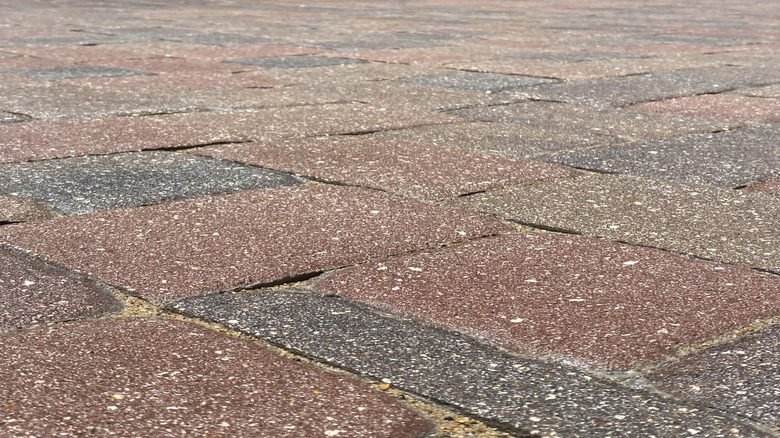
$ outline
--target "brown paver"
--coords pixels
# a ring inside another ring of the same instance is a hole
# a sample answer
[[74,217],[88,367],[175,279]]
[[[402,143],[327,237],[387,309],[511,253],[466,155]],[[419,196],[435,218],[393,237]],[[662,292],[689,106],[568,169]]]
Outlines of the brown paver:
[[480,194],[450,201],[450,205],[474,209],[535,226],[560,230],[636,244],[656,247],[717,261],[738,264],[780,272],[780,204],[776,198],[758,193],[749,193],[632,177],[609,175],[590,175],[576,178],[544,181],[532,185]]
[[419,437],[432,429],[432,424],[417,413],[363,383],[282,358],[250,342],[228,337],[190,323],[142,318],[124,318],[56,325],[0,337],[0,379],[4,382],[0,391],[4,406],[0,414],[4,432],[14,436],[81,436],[85,434],[131,436],[170,436],[190,433],[201,436],[290,437],[308,436],[315,437]]
[[27,199],[12,195],[0,194],[0,223],[16,222],[20,222],[49,219],[55,216],[53,212],[34,202]]
[[738,413],[775,429],[780,428],[780,325],[775,325],[756,331],[736,340],[696,352],[655,370],[649,375],[649,379],[663,390],[677,396]]
[[361,104],[350,103],[227,112],[206,112],[137,117],[114,117],[33,122],[0,125],[0,162],[16,162],[83,155],[202,145],[229,142],[238,142],[270,136],[333,134],[379,130],[433,123],[445,123],[460,120],[452,116],[420,113],[408,110],[398,111]]
[[33,253],[58,265],[90,274],[159,302],[212,291],[219,291],[270,282],[404,252],[508,230],[507,226],[489,217],[397,198],[372,190],[318,185],[291,188],[248,191],[230,195],[209,197],[131,209],[120,209],[77,217],[69,217],[44,223],[11,225],[0,228],[0,240]]
[[61,271],[29,258],[12,252],[0,247],[0,313],[0,332],[12,329],[18,329],[33,325],[80,318],[99,316],[117,310],[122,306],[109,293],[90,281],[65,274]]
[[631,110],[661,113],[671,113],[714,118],[739,122],[741,124],[760,124],[780,121],[780,99],[744,96],[736,94],[706,94],[702,95],[642,103],[627,108]]
[[451,150],[435,146],[423,146],[365,136],[333,136],[317,138],[313,137],[234,145],[221,145],[196,149],[194,153],[290,172],[322,180],[374,188],[401,195],[427,200],[450,198],[470,193],[552,178],[571,176],[573,172],[567,168],[526,160],[515,160],[458,150]]
[[391,309],[442,325],[486,337],[502,345],[525,354],[546,356],[607,369],[623,369],[673,353],[679,346],[704,340],[776,314],[780,309],[780,277],[694,260],[653,249],[622,245],[586,238],[545,233],[532,233],[488,238],[431,252],[409,255],[345,270],[328,276],[316,285],[319,290]]

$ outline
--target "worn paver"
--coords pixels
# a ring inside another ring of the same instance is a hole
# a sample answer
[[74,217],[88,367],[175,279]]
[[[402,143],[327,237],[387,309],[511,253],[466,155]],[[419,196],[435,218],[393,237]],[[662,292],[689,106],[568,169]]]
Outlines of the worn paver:
[[735,188],[767,179],[780,177],[780,156],[777,152],[777,145],[780,140],[780,125],[776,124],[737,130],[732,132],[699,134],[667,139],[638,142],[626,145],[612,146],[556,154],[543,158],[553,162],[590,170],[672,180],[687,183],[709,185],[724,188]]
[[571,170],[541,162],[509,159],[433,146],[424,146],[385,140],[366,136],[331,136],[317,138],[313,137],[234,145],[220,145],[196,149],[194,153],[291,172],[320,180],[379,189],[391,193],[427,200],[435,200],[550,178],[572,176]]
[[780,331],[780,325],[775,325],[753,332],[733,341],[698,351],[653,371],[648,379],[662,389],[682,398],[729,410],[771,427],[780,428]]
[[218,291],[283,280],[319,271],[487,234],[503,232],[511,228],[487,216],[395,198],[373,190],[319,185],[311,185],[240,192],[236,194],[193,199],[130,209],[120,209],[82,216],[74,216],[44,223],[29,223],[0,227],[0,240],[35,254],[58,265],[89,274],[158,302],[211,291]]
[[707,259],[765,269],[780,273],[780,205],[774,197],[761,194],[718,189],[705,186],[685,185],[657,180],[609,175],[589,175],[571,179],[561,179],[471,196],[451,201],[450,205],[478,210],[538,227],[561,230],[630,243],[661,248]]
[[580,237],[535,233],[486,239],[437,251],[410,255],[346,270],[330,275],[317,283],[318,290],[362,301],[482,336],[521,353],[555,358],[612,370],[626,369],[674,353],[675,349],[748,324],[757,319],[774,316],[780,309],[780,277],[693,260],[653,249],[622,245]]
[[780,99],[746,96],[722,93],[720,94],[709,94],[643,103],[629,107],[630,110],[663,113],[672,113],[707,117],[733,121],[746,125],[752,125],[780,122]]
[[676,403],[655,394],[621,386],[611,381],[590,375],[574,367],[519,357],[459,333],[411,320],[383,314],[379,311],[338,298],[293,289],[286,291],[268,291],[189,298],[169,304],[169,308],[178,312],[205,319],[266,340],[277,345],[378,380],[389,381],[392,386],[421,395],[491,422],[522,436],[533,433],[544,436],[652,436],[674,436],[680,433],[679,424],[704,436],[764,436],[750,425],[697,406]]
[[70,158],[32,162],[0,164],[0,192],[11,193],[37,202],[61,213],[80,214],[115,208],[140,206],[207,195],[231,193],[236,191],[298,184],[303,183],[300,179],[285,173],[251,167],[228,161],[211,159],[174,152],[150,151],[144,152]]
[[274,437],[311,436],[322,437],[351,436],[419,437],[432,429],[432,424],[417,413],[361,382],[282,358],[251,342],[228,337],[192,323],[144,318],[123,318],[55,325],[0,337],[0,374],[4,383],[0,391],[5,406],[0,415],[5,433],[15,436],[79,436],[83,434],[164,436],[183,434]]
[[0,328],[0,332],[53,322],[100,316],[120,309],[121,305],[106,289],[88,280],[73,276],[40,262],[0,247]]
[[17,196],[4,194],[0,194],[0,223],[19,222],[48,219],[57,215],[54,212],[28,199]]

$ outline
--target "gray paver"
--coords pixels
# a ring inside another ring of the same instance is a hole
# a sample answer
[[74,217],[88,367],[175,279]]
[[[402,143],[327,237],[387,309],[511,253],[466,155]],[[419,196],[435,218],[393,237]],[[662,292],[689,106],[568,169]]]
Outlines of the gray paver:
[[495,92],[515,89],[540,84],[556,82],[556,80],[528,76],[508,75],[504,75],[489,73],[465,72],[454,72],[437,75],[417,76],[416,77],[400,79],[396,82],[409,85],[437,87],[484,92]]
[[93,66],[65,66],[61,67],[34,68],[9,70],[5,72],[46,81],[54,81],[66,79],[81,78],[109,77],[128,76],[153,75],[153,73],[116,68]]
[[290,56],[288,57],[272,57],[252,58],[236,59],[224,62],[250,66],[256,66],[270,68],[280,68],[287,69],[306,68],[366,63],[364,61],[355,59],[318,56]]
[[0,240],[33,253],[60,266],[90,274],[159,303],[191,295],[284,280],[315,272],[483,235],[504,232],[511,228],[490,217],[390,196],[373,190],[319,185],[308,185],[246,191],[228,195],[205,197],[143,207],[112,210],[40,223],[17,224],[0,227]]
[[747,128],[731,132],[708,134],[695,134],[678,138],[633,143],[626,145],[604,147],[558,154],[545,157],[549,161],[591,170],[673,180],[688,183],[710,185],[725,188],[734,188],[766,179],[780,177],[780,155],[776,146],[780,140],[780,124],[759,127]]
[[451,200],[449,205],[474,209],[535,226],[563,230],[620,241],[660,248],[722,262],[733,263],[780,272],[780,204],[776,198],[756,193],[746,193],[701,186],[691,186],[655,180],[611,175],[590,175],[571,179],[562,179]]
[[95,317],[121,309],[121,305],[111,294],[93,282],[72,276],[42,263],[0,247],[0,323],[0,332],[42,324],[88,317]]
[[748,334],[734,341],[698,351],[659,369],[649,375],[649,380],[664,390],[683,398],[728,410],[775,428],[780,428],[780,325],[775,325]]
[[0,164],[0,192],[12,193],[35,201],[59,212],[82,214],[108,209],[152,204],[207,195],[231,193],[236,191],[299,184],[301,180],[289,174],[246,166],[238,163],[172,152],[150,151],[146,152],[71,158],[24,163]]
[[425,396],[501,426],[523,436],[533,432],[542,436],[583,436],[592,437],[615,436],[678,436],[680,425],[704,436],[768,436],[746,423],[691,405],[678,404],[651,393],[627,388],[568,366],[518,357],[463,335],[411,320],[398,318],[342,299],[302,291],[290,290],[195,297],[172,303],[170,309],[218,323],[343,368],[378,379],[388,379],[393,386]]
[[81,436],[89,434],[104,436],[163,436],[180,435],[254,437],[355,437],[376,436],[409,438],[422,436],[433,427],[431,423],[415,412],[365,384],[350,378],[336,375],[280,357],[253,343],[229,337],[191,323],[145,318],[124,318],[55,325],[0,337],[0,379],[3,383],[0,393],[5,408],[0,412],[4,433],[14,436]]

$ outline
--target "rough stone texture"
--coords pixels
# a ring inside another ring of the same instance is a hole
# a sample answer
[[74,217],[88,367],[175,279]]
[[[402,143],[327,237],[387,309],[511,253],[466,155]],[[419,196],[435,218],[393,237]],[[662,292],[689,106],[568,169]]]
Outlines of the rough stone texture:
[[689,186],[661,181],[610,175],[590,175],[571,179],[562,179],[472,196],[451,201],[449,205],[464,207],[490,213],[535,226],[563,230],[620,241],[666,249],[707,259],[765,269],[780,273],[780,203],[772,196],[717,189],[704,186]]
[[731,411],[765,424],[771,427],[780,428],[780,358],[780,325],[776,324],[727,343],[701,350],[653,371],[649,376],[649,380],[664,390],[677,396]]
[[92,66],[66,66],[64,67],[32,68],[24,69],[6,70],[6,72],[39,80],[49,81],[53,81],[76,78],[109,77],[124,76],[151,75],[152,73],[115,68]]
[[528,76],[504,75],[489,73],[463,72],[454,72],[445,74],[421,76],[405,79],[399,79],[398,82],[409,85],[439,87],[484,92],[488,93],[502,91],[511,90],[528,86],[555,82],[555,80]]
[[780,98],[780,84],[771,85],[760,87],[755,87],[736,90],[733,92],[735,93],[753,97],[773,98],[776,99]]
[[761,97],[742,96],[737,94],[706,94],[695,96],[644,103],[632,106],[629,110],[662,113],[670,112],[680,114],[707,117],[733,121],[746,125],[780,122],[780,99],[776,99]]
[[780,196],[780,178],[777,179],[769,180],[758,183],[747,187],[747,190],[753,192],[757,192]]
[[53,212],[30,200],[15,196],[0,194],[0,223],[19,222],[50,219],[56,215]]
[[4,383],[0,391],[5,406],[0,415],[5,432],[17,436],[82,436],[86,434],[132,436],[164,436],[190,434],[205,436],[282,437],[305,436],[319,437],[351,436],[419,437],[432,429],[431,423],[415,412],[360,382],[282,358],[251,342],[227,337],[190,323],[142,318],[125,318],[56,325],[0,337],[0,377]]
[[49,121],[34,121],[25,123],[0,125],[0,162],[14,162],[94,154],[144,150],[171,147],[185,147],[228,142],[239,142],[273,136],[302,136],[362,132],[436,123],[445,123],[460,120],[452,116],[422,113],[408,110],[396,111],[359,104],[340,104],[225,112],[206,112],[140,117],[118,117]]
[[290,56],[288,57],[272,57],[254,58],[234,59],[226,62],[243,65],[270,68],[278,68],[289,69],[317,67],[363,63],[364,61],[348,58],[342,58],[318,56]]
[[394,198],[380,192],[354,188],[310,185],[242,192],[235,194],[172,202],[153,206],[113,210],[85,216],[74,216],[44,223],[11,225],[0,228],[0,240],[33,253],[58,265],[90,274],[158,302],[211,291],[218,291],[277,281],[319,271],[487,234],[503,232],[511,228],[491,218],[461,211]]
[[121,207],[131,207],[214,194],[222,194],[252,189],[300,184],[301,180],[290,175],[265,169],[258,169],[232,162],[171,152],[150,151],[146,152],[70,158],[24,163],[0,164],[0,191],[28,198],[59,212],[80,214]]
[[460,334],[411,320],[385,315],[375,310],[340,299],[302,291],[290,290],[283,292],[267,292],[228,294],[189,298],[170,304],[169,309],[218,323],[354,372],[391,382],[394,386],[460,409],[471,415],[500,424],[502,429],[524,436],[534,430],[544,436],[676,436],[681,423],[705,436],[763,436],[761,432],[746,424],[691,405],[677,404],[651,393],[623,387],[605,379],[591,376],[573,367],[518,357]]
[[27,327],[33,325],[90,317],[96,317],[119,309],[122,305],[109,293],[90,281],[72,276],[42,263],[0,247],[0,323],[0,332]]
[[551,155],[545,160],[585,169],[671,180],[694,184],[702,184],[725,188],[734,188],[766,179],[780,177],[780,157],[777,146],[780,141],[780,125],[770,125],[722,133],[708,134],[695,134],[678,138],[640,142],[618,146],[611,146]]
[[551,178],[571,176],[573,172],[564,168],[526,160],[517,161],[459,150],[451,150],[434,146],[420,146],[408,143],[402,143],[364,136],[333,136],[317,138],[300,138],[259,143],[248,143],[237,145],[221,145],[196,149],[195,153],[291,172],[313,178],[344,184],[374,188],[401,195],[427,200],[450,198],[470,193]]
[[317,283],[318,290],[351,298],[482,336],[521,353],[555,358],[611,370],[625,370],[673,353],[681,346],[702,341],[780,312],[780,277],[693,260],[653,249],[629,246],[585,238],[545,233],[535,233],[485,239],[437,251],[410,255],[346,270],[330,275]]

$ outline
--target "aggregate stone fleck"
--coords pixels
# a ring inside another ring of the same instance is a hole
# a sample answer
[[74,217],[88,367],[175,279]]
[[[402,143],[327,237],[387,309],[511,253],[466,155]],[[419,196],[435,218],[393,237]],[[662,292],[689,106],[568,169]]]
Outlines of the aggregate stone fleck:
[[113,318],[43,327],[0,337],[0,378],[4,383],[0,391],[5,406],[0,415],[4,431],[14,436],[82,436],[86,434],[130,436],[163,436],[180,435],[254,437],[358,437],[373,436],[413,438],[423,436],[434,427],[418,413],[363,383],[280,357],[249,341],[232,338],[190,323],[146,318]]
[[153,73],[116,68],[93,66],[64,66],[62,67],[34,68],[10,70],[8,72],[23,76],[46,81],[54,81],[66,79],[81,78],[108,77],[126,76],[153,75]]
[[318,138],[297,138],[270,142],[215,146],[197,149],[195,153],[291,172],[322,180],[379,189],[392,193],[427,200],[436,200],[506,186],[532,182],[550,178],[572,176],[572,171],[565,168],[527,160],[514,160],[458,150],[390,141],[368,136],[331,136]]
[[270,57],[252,58],[236,59],[224,62],[250,66],[256,66],[268,68],[279,68],[288,69],[318,67],[365,63],[366,61],[349,58],[344,58],[317,56],[290,56],[286,57]]
[[90,274],[136,293],[157,303],[192,295],[277,281],[382,257],[489,234],[505,232],[513,229],[490,217],[394,197],[373,190],[319,185],[309,185],[249,191],[128,209],[119,209],[45,222],[8,225],[0,228],[0,240],[37,255],[60,266]]
[[533,185],[496,191],[453,200],[447,204],[482,211],[538,227],[569,231],[586,235],[666,249],[707,259],[765,269],[780,273],[780,203],[777,198],[759,193],[751,193],[614,175],[590,175],[571,179],[562,179],[540,182]]
[[762,180],[780,177],[780,156],[776,147],[780,140],[780,124],[741,129],[731,132],[699,134],[676,138],[649,141],[617,146],[610,146],[556,154],[542,159],[585,169],[671,180],[694,184],[710,185],[723,188],[734,188]]
[[692,400],[734,412],[774,428],[780,428],[780,325],[776,324],[744,336],[731,342],[701,350],[654,371],[649,376],[649,380],[664,390],[682,398]]
[[430,75],[407,78],[397,80],[397,82],[410,85],[448,88],[473,91],[486,92],[495,92],[515,89],[540,84],[553,83],[558,81],[548,79],[528,76],[510,75],[505,75],[490,73],[464,72],[454,72],[437,75]]
[[32,162],[0,164],[0,192],[12,193],[35,201],[61,213],[72,214],[81,214],[122,207],[133,207],[207,195],[231,193],[235,191],[300,184],[301,180],[291,175],[270,170],[254,168],[233,162],[171,152],[150,151],[146,152],[70,158]]
[[780,277],[690,259],[654,249],[622,245],[583,237],[542,233],[533,233],[485,239],[436,251],[409,255],[349,269],[332,274],[317,283],[317,289],[424,319],[444,326],[475,333],[521,353],[555,358],[610,370],[627,370],[643,362],[651,362],[674,352],[681,346],[705,340],[748,324],[756,319],[774,316],[780,311]]
[[8,195],[0,193],[0,223],[19,222],[48,219],[55,216],[54,212],[30,200],[16,196]]
[[88,317],[95,317],[121,309],[121,305],[113,296],[92,282],[84,279],[68,275],[62,271],[0,247],[0,323],[0,332],[27,327],[34,325]]
[[390,382],[391,385],[454,407],[470,415],[500,424],[501,428],[523,436],[533,431],[542,436],[666,436],[681,435],[680,425],[706,436],[765,436],[750,425],[705,409],[682,403],[676,403],[651,393],[625,387],[566,365],[519,357],[464,335],[412,320],[384,314],[374,309],[339,298],[291,289],[287,291],[277,291],[214,295],[189,298],[170,304],[169,309],[215,322],[353,372]]

